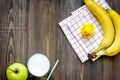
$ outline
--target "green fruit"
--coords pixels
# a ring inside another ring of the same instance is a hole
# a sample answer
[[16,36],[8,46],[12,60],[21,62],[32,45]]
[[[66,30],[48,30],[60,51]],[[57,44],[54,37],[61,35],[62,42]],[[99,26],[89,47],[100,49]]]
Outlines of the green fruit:
[[6,71],[6,75],[8,80],[26,80],[28,76],[28,70],[27,69],[23,64],[19,63],[14,63],[12,64],[8,67]]

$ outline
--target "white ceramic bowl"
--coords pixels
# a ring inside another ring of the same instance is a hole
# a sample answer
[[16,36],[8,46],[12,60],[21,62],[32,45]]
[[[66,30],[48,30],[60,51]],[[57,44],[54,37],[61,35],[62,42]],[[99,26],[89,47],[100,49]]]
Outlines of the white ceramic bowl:
[[50,68],[50,63],[48,58],[44,55],[40,53],[35,53],[34,55],[30,57],[27,64],[29,72],[34,76],[39,77],[41,77],[47,74]]

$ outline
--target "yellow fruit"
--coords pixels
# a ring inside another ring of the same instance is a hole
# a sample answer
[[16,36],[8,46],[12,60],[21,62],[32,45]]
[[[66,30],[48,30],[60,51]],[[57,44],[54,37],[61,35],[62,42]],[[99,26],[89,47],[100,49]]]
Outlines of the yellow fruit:
[[120,16],[116,11],[111,9],[107,9],[107,11],[110,17],[113,22],[115,29],[116,32],[114,33],[116,33],[114,43],[113,41],[112,45],[105,50],[100,53],[100,52],[95,55],[99,56],[104,55],[109,56],[113,56],[119,53],[120,51]]
[[[98,57],[104,55],[109,56],[113,56],[119,53],[120,51],[120,15],[115,11],[111,9],[107,9],[107,11],[110,17],[113,22],[115,29],[115,38],[111,46],[107,48],[104,50],[100,51],[95,54],[89,54],[90,58],[95,58],[97,55]],[[109,29],[110,31],[112,30],[110,29]]]
[[93,52],[95,53],[102,49],[109,47],[112,43],[114,38],[114,28],[111,20],[107,13],[98,3],[93,0],[84,0],[86,5],[91,12],[93,13],[100,23],[103,30],[103,37],[101,42],[98,48],[96,48]]
[[92,23],[87,23],[83,25],[80,31],[80,32],[82,36],[82,37],[87,38],[89,38],[94,34],[95,30],[94,32],[94,27]]

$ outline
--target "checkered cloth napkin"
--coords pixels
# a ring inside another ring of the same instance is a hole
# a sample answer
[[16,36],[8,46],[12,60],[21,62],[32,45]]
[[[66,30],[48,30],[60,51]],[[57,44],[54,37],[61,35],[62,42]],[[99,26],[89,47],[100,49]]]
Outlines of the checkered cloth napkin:
[[[85,4],[84,6],[83,6],[76,10],[72,12],[72,15],[68,17],[59,23],[59,24],[61,28],[65,34],[65,35],[72,46],[74,50],[80,59],[82,63],[88,60],[88,56],[87,58],[88,53],[91,53],[94,49],[98,47],[101,41],[103,32],[101,26],[97,20],[88,9]],[[91,38],[87,39],[83,38],[80,33],[80,30],[83,24],[88,23],[90,23],[88,22],[93,23],[95,29],[95,33]],[[105,0],[96,0],[96,2],[97,2],[105,9],[110,8],[110,7]],[[94,62],[97,58],[93,60]]]

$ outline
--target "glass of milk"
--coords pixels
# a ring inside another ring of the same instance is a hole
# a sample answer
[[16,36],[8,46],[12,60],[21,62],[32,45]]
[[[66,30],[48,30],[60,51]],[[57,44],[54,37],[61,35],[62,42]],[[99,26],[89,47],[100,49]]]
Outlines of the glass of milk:
[[48,58],[44,55],[41,53],[35,53],[34,55],[30,57],[27,64],[29,72],[34,76],[39,77],[41,77],[47,74],[50,68],[50,62]]

